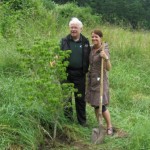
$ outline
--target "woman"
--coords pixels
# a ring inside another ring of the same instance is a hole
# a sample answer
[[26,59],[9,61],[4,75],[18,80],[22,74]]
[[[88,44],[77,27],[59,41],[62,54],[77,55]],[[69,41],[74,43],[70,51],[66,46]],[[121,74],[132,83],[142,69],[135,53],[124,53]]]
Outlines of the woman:
[[101,65],[101,61],[102,57],[104,59],[104,63],[103,80],[103,99],[102,110],[102,114],[107,124],[107,133],[108,135],[112,135],[113,133],[109,110],[105,106],[109,104],[109,85],[107,71],[109,71],[111,67],[109,51],[107,43],[104,43],[104,52],[102,49],[102,41],[103,33],[99,30],[96,30],[92,31],[92,45],[93,43],[92,49],[90,55],[90,67],[88,75],[88,85],[86,95],[86,101],[91,104],[92,107],[94,107],[95,113],[97,120],[98,120],[99,115],[99,111],[100,93],[100,75]]

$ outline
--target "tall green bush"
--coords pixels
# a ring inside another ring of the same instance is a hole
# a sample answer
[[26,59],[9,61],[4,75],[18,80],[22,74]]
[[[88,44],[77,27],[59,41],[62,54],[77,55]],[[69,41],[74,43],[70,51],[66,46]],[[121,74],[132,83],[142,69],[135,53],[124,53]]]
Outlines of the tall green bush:
[[91,26],[95,27],[94,26],[101,23],[101,16],[99,15],[94,15],[91,8],[89,7],[87,7],[79,8],[76,4],[72,3],[67,3],[63,5],[58,5],[55,10],[58,22],[58,25],[61,25],[63,21],[62,22],[63,18],[67,18],[66,19],[67,24],[72,17],[76,17],[80,19],[84,24],[93,27]]

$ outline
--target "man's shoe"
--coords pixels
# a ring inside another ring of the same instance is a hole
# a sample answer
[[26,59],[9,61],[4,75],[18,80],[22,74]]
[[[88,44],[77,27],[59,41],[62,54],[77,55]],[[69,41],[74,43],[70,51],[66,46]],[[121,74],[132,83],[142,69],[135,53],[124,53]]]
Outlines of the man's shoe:
[[88,127],[88,124],[86,123],[81,123],[79,124],[83,127]]

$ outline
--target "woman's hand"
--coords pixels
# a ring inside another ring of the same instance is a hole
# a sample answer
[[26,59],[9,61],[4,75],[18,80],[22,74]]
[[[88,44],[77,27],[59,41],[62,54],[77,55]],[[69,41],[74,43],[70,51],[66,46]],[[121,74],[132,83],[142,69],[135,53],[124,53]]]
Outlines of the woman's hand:
[[102,50],[101,52],[100,50],[100,56],[106,60],[108,60],[109,59],[106,53],[104,53],[106,52]]
[[111,64],[109,59],[106,53],[104,53],[106,52],[102,50],[100,53],[100,56],[106,60],[104,64],[104,67],[108,72],[111,68]]

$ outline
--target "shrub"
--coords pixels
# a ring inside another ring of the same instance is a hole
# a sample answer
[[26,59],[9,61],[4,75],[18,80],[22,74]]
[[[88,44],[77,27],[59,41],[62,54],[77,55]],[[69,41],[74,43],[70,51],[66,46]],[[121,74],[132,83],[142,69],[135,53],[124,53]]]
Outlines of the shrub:
[[1,103],[2,107],[0,109],[1,115],[0,119],[1,125],[0,124],[1,129],[0,132],[2,136],[0,136],[1,141],[0,146],[5,148],[3,149],[12,148],[15,144],[15,146],[27,149],[37,149],[40,143],[44,142],[44,135],[47,134],[51,140],[55,140],[57,133],[57,128],[61,128],[61,125],[64,120],[63,115],[63,100],[72,94],[73,90],[73,84],[63,84],[62,81],[66,79],[66,66],[68,65],[67,61],[62,62],[65,58],[69,56],[69,51],[67,52],[60,51],[58,43],[55,40],[50,42],[37,39],[32,47],[28,49],[22,47],[20,43],[18,43],[18,51],[20,54],[20,59],[19,64],[22,69],[22,76],[15,78],[11,78],[5,79],[6,86],[2,81],[3,90],[1,94]]
[[88,26],[93,26],[97,24],[101,23],[101,16],[99,15],[93,15],[92,13],[92,9],[89,7],[78,7],[76,4],[72,3],[68,3],[63,5],[58,5],[56,8],[56,14],[54,15],[57,15],[58,21],[59,22],[58,25],[60,25],[63,21],[61,20],[65,18],[67,23],[69,22],[69,21],[72,17],[76,17],[80,19],[84,24],[88,24]]

